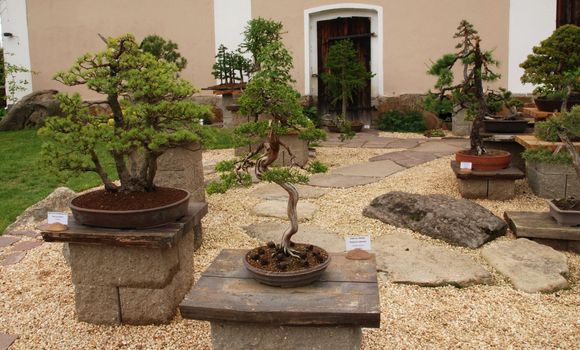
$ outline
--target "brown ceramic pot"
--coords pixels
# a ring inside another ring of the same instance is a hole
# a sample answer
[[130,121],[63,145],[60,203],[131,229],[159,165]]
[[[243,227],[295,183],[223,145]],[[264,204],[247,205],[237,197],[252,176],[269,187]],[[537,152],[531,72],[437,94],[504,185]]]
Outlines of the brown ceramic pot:
[[472,162],[472,170],[478,170],[482,171],[497,170],[507,168],[510,164],[512,155],[509,152],[501,150],[488,150],[487,154],[479,156],[470,154],[470,150],[463,150],[456,152],[456,161],[459,165],[462,162]]

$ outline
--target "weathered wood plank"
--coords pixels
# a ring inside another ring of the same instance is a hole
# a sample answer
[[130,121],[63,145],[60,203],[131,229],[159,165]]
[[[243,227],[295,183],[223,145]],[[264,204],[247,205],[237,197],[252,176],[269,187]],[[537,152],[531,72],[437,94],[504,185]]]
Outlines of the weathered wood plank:
[[184,232],[189,232],[196,225],[200,223],[202,218],[207,214],[207,203],[203,203],[191,202],[189,208],[189,214],[176,222],[159,227],[146,229],[120,229],[100,228],[82,225],[77,224],[71,216],[69,216],[69,226],[67,230],[59,232],[43,231],[41,233],[44,240],[48,242],[60,242],[126,246],[157,248],[168,248],[174,246]]
[[522,237],[539,238],[565,240],[576,241],[580,241],[580,227],[571,227],[559,225],[550,215],[548,212],[527,212],[505,211],[504,217],[511,229],[517,237]]
[[[320,281],[337,282],[361,282],[372,283],[377,281],[376,264],[374,257],[368,260],[348,260],[343,253],[330,253],[331,257],[331,261],[328,267],[321,277]],[[243,265],[242,260],[247,250],[228,249],[224,249],[206,270],[202,275],[209,277],[236,278],[252,279],[251,275]]]
[[466,173],[460,172],[459,164],[455,161],[451,161],[451,167],[453,171],[457,178],[462,179],[521,179],[525,177],[525,174],[519,169],[515,167],[511,166],[507,168],[503,169],[494,170],[488,171],[481,171],[473,170]]
[[323,279],[308,286],[296,288],[280,288],[263,285],[253,280],[244,268],[241,260],[246,250],[223,250],[206,271],[180,305],[181,315],[186,318],[215,321],[228,321],[285,325],[357,325],[363,327],[380,327],[380,307],[375,259],[354,261],[346,259],[343,253],[332,254],[332,260]]
[[[526,149],[530,148],[534,148],[538,147],[547,148],[553,151],[558,147],[564,144],[561,142],[553,142],[540,140],[534,135],[518,135],[515,137],[515,141],[526,148]],[[573,142],[577,150],[580,150],[580,142]]]

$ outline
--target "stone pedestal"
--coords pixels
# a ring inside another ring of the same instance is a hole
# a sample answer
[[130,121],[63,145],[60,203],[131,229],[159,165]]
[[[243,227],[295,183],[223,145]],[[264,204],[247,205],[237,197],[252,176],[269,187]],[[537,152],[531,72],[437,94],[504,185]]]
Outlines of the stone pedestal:
[[[308,162],[309,158],[308,145],[307,141],[299,139],[297,134],[292,134],[288,135],[284,135],[280,136],[280,141],[286,145],[291,151],[295,157],[295,161],[298,165],[303,166]],[[287,166],[291,165],[290,156],[287,151],[281,146],[278,159],[272,164],[276,166]],[[250,152],[254,151],[258,145],[250,145],[236,148],[235,153],[236,156],[243,156]]]
[[158,158],[158,167],[154,183],[159,186],[180,188],[190,191],[192,201],[201,202],[205,202],[204,176],[202,158],[202,149],[199,143],[192,143],[185,146],[171,149]]
[[572,166],[555,164],[539,163],[526,163],[526,168],[529,185],[535,195],[545,198],[556,199],[570,197],[580,197],[580,182]]
[[72,218],[69,219],[69,229],[62,232],[42,232],[43,239],[48,242],[65,242],[69,244],[71,273],[73,283],[75,287],[75,306],[78,320],[98,324],[154,324],[170,322],[175,314],[177,306],[193,282],[193,254],[195,242],[195,230],[201,230],[201,220],[207,212],[207,204],[191,202],[189,215],[174,223],[151,229],[131,230],[121,230],[90,227],[76,224]]
[[465,110],[463,110],[453,115],[452,120],[452,134],[459,136],[469,136],[471,132],[473,121],[471,120],[466,120],[467,114]]
[[477,198],[485,198],[495,200],[501,200],[510,199],[515,196],[515,180],[520,179],[525,177],[524,173],[520,170],[512,166],[505,169],[494,170],[490,171],[476,171],[462,172],[456,162],[452,160],[451,166],[457,178],[459,191],[464,198],[476,199]]
[[368,260],[348,260],[345,253],[331,253],[331,263],[318,281],[308,286],[296,288],[280,288],[263,285],[254,280],[241,262],[246,250],[223,250],[205,272],[180,305],[181,316],[186,319],[206,320],[211,322],[213,350],[260,349],[271,350],[320,349],[360,349],[362,336],[361,327],[379,328],[380,322],[380,306],[375,261],[374,257]]
[[229,106],[236,105],[236,100],[233,94],[223,94],[221,100],[221,108],[223,112],[223,128],[232,128],[236,125],[234,120],[236,113],[237,109],[233,109]]

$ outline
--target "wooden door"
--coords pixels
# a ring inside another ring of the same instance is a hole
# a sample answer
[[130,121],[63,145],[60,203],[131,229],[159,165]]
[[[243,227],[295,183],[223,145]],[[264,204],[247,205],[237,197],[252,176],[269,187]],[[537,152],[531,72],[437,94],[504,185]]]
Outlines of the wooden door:
[[[368,71],[370,71],[370,40],[371,36],[370,27],[370,18],[366,17],[348,17],[317,22],[317,41],[318,63],[318,109],[321,116],[328,113],[335,114],[340,113],[340,104],[334,105],[331,102],[331,98],[321,78],[321,72],[328,72],[325,63],[330,47],[335,40],[348,39],[352,41],[357,52],[359,62],[363,63]],[[370,126],[371,120],[371,94],[370,79],[366,82],[366,86],[353,96],[353,101],[349,103],[347,114],[348,120],[358,120]]]

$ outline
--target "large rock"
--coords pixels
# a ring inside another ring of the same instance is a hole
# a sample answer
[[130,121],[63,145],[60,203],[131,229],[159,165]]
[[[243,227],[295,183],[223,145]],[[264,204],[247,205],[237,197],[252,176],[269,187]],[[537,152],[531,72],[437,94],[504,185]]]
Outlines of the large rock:
[[507,227],[506,223],[485,208],[471,201],[463,199],[455,199],[442,195],[421,195],[395,191],[376,197],[363,211],[363,215],[380,220],[393,226],[408,228],[425,235],[445,241],[452,244],[472,248],[476,248],[497,237],[505,234]]
[[28,208],[19,216],[17,217],[16,221],[6,228],[5,233],[9,233],[22,227],[27,226],[31,226],[39,223],[46,218],[49,211],[68,211],[68,205],[69,201],[76,196],[76,193],[72,190],[66,187],[59,187],[52,192],[49,196]]
[[482,249],[482,256],[496,269],[502,274],[508,277],[515,288],[529,293],[544,292],[551,292],[562,289],[568,288],[569,284],[565,277],[569,272],[566,256],[562,253],[558,252],[551,248],[526,239],[516,239],[518,240],[498,242],[487,246]]
[[389,280],[395,283],[412,284],[431,287],[447,285],[462,287],[491,282],[491,275],[487,270],[468,256],[442,247],[434,246],[424,241],[414,239],[411,235],[403,233],[398,233],[390,235],[385,235],[378,238],[373,242],[373,250],[377,256],[377,269],[386,273]]
[[43,125],[46,118],[50,116],[60,115],[62,113],[59,107],[59,103],[55,97],[58,92],[55,90],[40,90],[25,96],[18,102],[12,106],[5,117],[0,120],[0,131],[17,130],[28,128],[35,128]]

